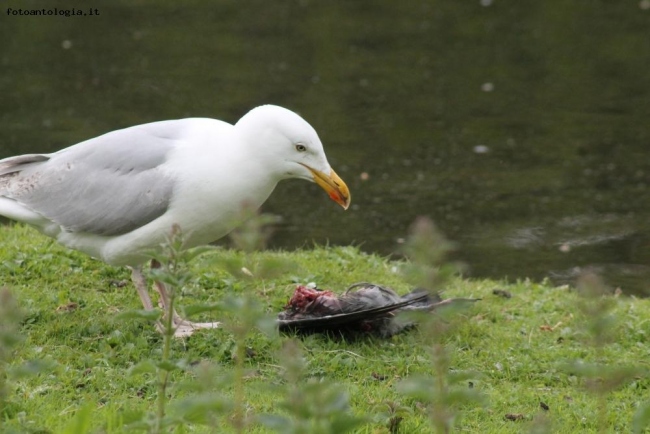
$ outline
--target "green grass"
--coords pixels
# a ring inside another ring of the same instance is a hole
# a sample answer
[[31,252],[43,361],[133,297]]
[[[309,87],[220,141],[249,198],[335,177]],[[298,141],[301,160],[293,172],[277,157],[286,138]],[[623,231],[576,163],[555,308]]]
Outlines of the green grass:
[[[473,297],[483,299],[457,315],[458,325],[442,339],[449,354],[451,371],[474,371],[473,388],[484,395],[484,405],[469,404],[458,407],[457,432],[518,433],[545,426],[558,433],[630,432],[636,408],[650,400],[650,382],[644,374],[631,377],[602,398],[584,388],[585,380],[564,366],[576,360],[618,367],[630,366],[646,370],[650,362],[650,300],[613,296],[614,342],[597,349],[587,344],[583,317],[577,307],[579,296],[571,289],[529,282],[507,283],[456,278],[446,285],[445,297]],[[148,373],[130,373],[131,368],[144,359],[159,359],[162,338],[146,320],[116,320],[117,313],[141,307],[127,269],[114,268],[64,248],[31,229],[18,225],[0,227],[0,284],[11,291],[24,311],[21,331],[26,339],[15,349],[9,368],[34,360],[51,363],[50,369],[9,382],[8,402],[0,419],[0,432],[62,433],[82,407],[90,410],[90,433],[123,433],[125,424],[156,408],[155,376]],[[305,358],[305,376],[339,384],[348,393],[353,414],[369,419],[355,433],[388,433],[389,405],[402,417],[398,433],[431,433],[425,405],[396,391],[396,384],[413,374],[431,374],[430,336],[416,330],[385,340],[366,338],[350,341],[315,335],[297,341]],[[356,281],[371,281],[392,287],[402,294],[410,289],[397,271],[399,264],[349,247],[316,247],[310,251],[254,253],[250,259],[270,258],[289,259],[295,264],[290,271],[276,278],[254,283],[255,293],[268,313],[280,312],[297,283],[315,282],[321,287],[340,291]],[[280,341],[255,332],[247,338],[248,354],[244,379],[246,407],[249,413],[282,413],[280,402],[286,398],[278,387],[285,382],[277,354]],[[226,294],[241,292],[251,285],[224,272],[221,263],[243,258],[243,254],[226,249],[203,255],[191,263],[193,281],[183,289],[177,304],[190,305],[219,302]],[[218,379],[232,374],[235,340],[225,329],[203,331],[173,344],[173,356],[195,366],[207,361],[216,365],[215,389],[227,397],[233,396],[231,382]],[[192,383],[192,372],[174,371],[170,407],[194,392],[181,384]],[[173,432],[228,432],[228,414],[213,428],[188,423]],[[513,293],[509,299],[493,295],[495,287]],[[505,420],[505,414],[523,414],[522,421]],[[254,424],[246,432],[271,432]],[[224,320],[212,312],[206,319]],[[540,409],[540,401],[548,405],[549,411]]]

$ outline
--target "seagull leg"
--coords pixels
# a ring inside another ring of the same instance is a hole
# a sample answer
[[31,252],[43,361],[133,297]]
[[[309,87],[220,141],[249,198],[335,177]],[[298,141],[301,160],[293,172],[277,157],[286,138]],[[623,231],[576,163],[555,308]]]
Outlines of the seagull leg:
[[141,267],[131,267],[132,275],[132,280],[138,292],[138,294],[143,304],[145,310],[153,310],[153,305],[148,293],[147,288],[147,284],[146,279],[143,274]]
[[[174,329],[174,337],[183,337],[190,336],[195,331],[199,329],[209,329],[218,328],[221,324],[218,322],[212,322],[202,323],[192,322],[183,318],[177,313],[175,309],[172,309],[172,326]],[[161,305],[165,316],[167,313],[167,309],[170,303],[170,298],[165,283],[158,281],[154,281],[154,286],[160,296],[159,304]],[[151,260],[151,268],[159,268],[160,264],[157,260]],[[160,324],[157,325],[160,331]]]
[[[141,267],[131,267],[132,273],[132,280],[137,290],[145,310],[149,311],[153,310],[153,304],[151,299],[148,293],[147,286],[147,282]],[[156,321],[156,329],[161,333],[164,331],[164,327],[161,321]]]

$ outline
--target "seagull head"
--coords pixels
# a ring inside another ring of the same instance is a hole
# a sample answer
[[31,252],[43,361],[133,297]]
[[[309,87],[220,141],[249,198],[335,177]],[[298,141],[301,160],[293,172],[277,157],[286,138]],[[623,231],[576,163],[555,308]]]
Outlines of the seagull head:
[[238,131],[244,138],[248,145],[254,148],[255,156],[263,158],[266,167],[273,167],[273,171],[282,179],[297,178],[314,182],[326,191],[330,198],[345,209],[349,208],[350,200],[350,193],[346,184],[331,167],[327,159],[321,142],[314,128],[297,114],[281,107],[272,105],[263,105],[252,110],[239,120],[235,126]]

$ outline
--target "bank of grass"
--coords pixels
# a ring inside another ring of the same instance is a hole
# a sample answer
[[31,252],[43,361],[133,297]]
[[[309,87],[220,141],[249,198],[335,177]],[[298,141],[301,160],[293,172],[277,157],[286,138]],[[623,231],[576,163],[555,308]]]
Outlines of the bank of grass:
[[[456,328],[443,338],[451,372],[470,371],[476,372],[460,385],[482,393],[484,403],[458,405],[457,432],[488,433],[553,432],[631,432],[636,408],[650,401],[649,382],[643,371],[650,365],[650,300],[613,296],[613,342],[600,347],[588,343],[584,316],[579,310],[580,297],[569,288],[526,282],[511,284],[486,280],[454,279],[446,285],[444,297],[471,297],[483,300],[458,313]],[[24,311],[21,332],[26,339],[14,350],[8,369],[36,359],[47,363],[34,375],[12,379],[8,384],[8,398],[0,419],[0,432],[59,433],[69,427],[81,408],[89,413],[88,427],[76,432],[122,433],[126,425],[156,408],[156,388],[153,374],[130,372],[141,360],[160,358],[161,336],[144,320],[115,319],[121,311],[141,308],[127,269],[114,268],[62,247],[28,227],[0,225],[0,285],[11,291]],[[323,379],[339,385],[349,396],[352,414],[367,419],[355,433],[431,433],[425,404],[400,393],[396,386],[408,376],[434,373],[429,356],[430,335],[416,330],[386,340],[365,338],[354,341],[317,335],[297,340],[305,360],[305,379]],[[350,247],[318,247],[305,251],[254,253],[248,260],[273,257],[290,261],[295,265],[279,277],[254,282],[254,292],[270,314],[281,310],[298,281],[340,291],[353,282],[368,281],[390,286],[402,294],[410,289],[397,271],[400,265]],[[244,389],[247,414],[286,414],[280,403],[285,399],[283,370],[276,355],[283,341],[258,333],[248,336]],[[213,384],[202,384],[232,398],[232,382],[227,380],[234,367],[234,337],[224,329],[202,331],[173,344],[173,356],[195,366],[214,364]],[[180,305],[216,303],[229,293],[239,293],[252,284],[223,272],[223,263],[243,258],[243,254],[225,249],[202,255],[190,264],[193,279],[177,300]],[[590,381],[580,376],[580,369],[566,366],[575,363],[636,367],[638,371],[612,390],[599,395],[583,386],[609,380],[604,368],[601,377]],[[182,387],[196,375],[191,371],[173,371],[169,406],[196,392],[196,386]],[[212,427],[188,423],[173,432],[229,432],[233,426],[227,413],[211,421]],[[272,432],[253,422],[245,432]],[[510,293],[511,298],[493,294],[495,288]],[[229,320],[212,313],[207,319]]]

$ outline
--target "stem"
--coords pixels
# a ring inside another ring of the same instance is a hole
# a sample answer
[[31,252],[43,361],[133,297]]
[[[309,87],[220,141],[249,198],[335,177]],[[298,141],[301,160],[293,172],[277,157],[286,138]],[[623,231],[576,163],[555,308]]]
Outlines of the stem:
[[[608,413],[607,395],[608,391],[605,389],[603,385],[597,389],[598,399],[598,411],[599,415],[598,419],[599,425],[599,433],[607,433],[608,429],[607,417]],[[600,364],[600,361],[605,360],[605,357],[602,345],[596,342],[596,359]],[[606,381],[606,378],[603,378],[602,382]]]
[[[4,366],[5,362],[0,358],[0,431],[2,431],[4,416],[3,418],[6,397],[8,393],[7,392],[8,388],[6,382],[6,374]],[[0,353],[3,351],[0,347]]]
[[237,433],[243,433],[245,425],[244,420],[244,389],[243,385],[245,349],[245,330],[235,332],[236,340],[236,362],[234,376],[234,402],[235,406],[234,410],[233,421],[234,428]]
[[450,429],[447,416],[446,401],[448,393],[446,379],[447,370],[446,355],[444,347],[441,343],[435,343],[432,348],[434,368],[436,372],[436,376],[438,392],[437,396],[432,403],[433,408],[431,413],[433,420],[434,427],[436,427],[438,432],[444,433],[448,433]]
[[[169,299],[167,305],[167,310],[164,314],[164,327],[163,342],[162,363],[168,362],[170,358],[172,337],[174,333],[173,324],[174,303],[176,290],[173,286],[167,292]],[[169,379],[169,370],[160,368],[159,373],[158,398],[156,420],[154,434],[160,434],[162,431],[163,420],[165,416],[166,400],[166,390]],[[173,258],[165,268],[167,273],[172,273],[176,270],[175,263],[175,254]]]
[[8,398],[10,393],[7,372],[12,356],[12,347],[17,344],[16,340],[19,335],[19,323],[21,316],[17,303],[8,289],[0,288],[0,432],[5,432],[2,428],[4,421],[3,413],[6,407]]

